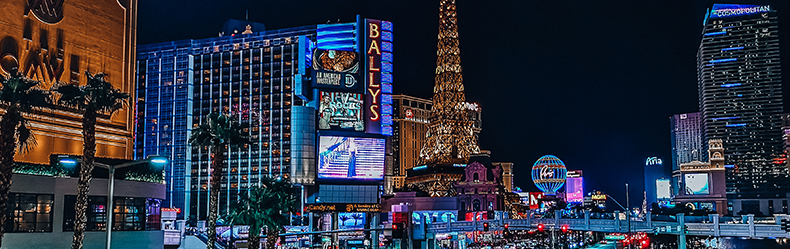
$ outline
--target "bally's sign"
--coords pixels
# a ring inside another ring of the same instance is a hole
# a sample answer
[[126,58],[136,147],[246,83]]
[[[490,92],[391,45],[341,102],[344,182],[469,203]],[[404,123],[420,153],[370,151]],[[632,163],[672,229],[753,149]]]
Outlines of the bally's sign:
[[366,125],[366,132],[375,134],[392,135],[392,68],[392,23],[385,21],[365,19],[363,27],[365,29],[364,46],[363,52],[366,56],[365,61],[366,105],[365,111]]

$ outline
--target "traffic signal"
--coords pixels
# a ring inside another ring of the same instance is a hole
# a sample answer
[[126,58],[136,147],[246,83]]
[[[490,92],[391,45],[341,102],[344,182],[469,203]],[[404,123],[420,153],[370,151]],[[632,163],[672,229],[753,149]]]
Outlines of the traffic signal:
[[483,230],[487,232],[488,230],[489,232],[489,223],[487,222],[483,224]]
[[405,224],[403,223],[393,223],[392,226],[392,238],[394,239],[399,238],[397,239],[403,238],[403,233],[405,229]]
[[564,234],[565,233],[569,231],[569,225],[565,224],[567,225],[563,225],[561,226],[561,230]]
[[689,233],[688,228],[688,226],[684,225],[683,230],[684,233],[687,234]]
[[509,224],[505,223],[507,224],[504,224],[504,230],[509,230]]
[[538,228],[537,226],[539,232],[544,232],[545,230],[545,225],[543,224],[538,224]]
[[782,219],[780,225],[781,223],[781,229],[786,232],[790,232],[790,222],[786,219]]

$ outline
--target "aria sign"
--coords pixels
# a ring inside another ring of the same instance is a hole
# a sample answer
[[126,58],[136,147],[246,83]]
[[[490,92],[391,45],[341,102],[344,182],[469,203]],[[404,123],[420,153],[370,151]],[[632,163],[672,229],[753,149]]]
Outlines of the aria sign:
[[662,165],[663,163],[661,159],[657,157],[648,157],[646,160],[645,165],[648,166],[658,165]]

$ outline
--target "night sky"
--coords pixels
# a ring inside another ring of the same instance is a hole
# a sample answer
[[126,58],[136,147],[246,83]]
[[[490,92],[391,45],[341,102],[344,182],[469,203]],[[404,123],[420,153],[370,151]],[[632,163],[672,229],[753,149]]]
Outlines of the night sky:
[[[669,117],[673,114],[698,111],[696,71],[696,54],[701,36],[704,14],[714,1],[673,0],[665,1],[607,1],[457,0],[462,65],[467,100],[479,103],[483,111],[483,130],[480,136],[480,149],[491,150],[493,161],[510,161],[515,163],[516,185],[527,191],[537,190],[531,181],[530,168],[541,155],[552,154],[563,160],[569,169],[584,170],[585,190],[597,189],[609,193],[622,202],[625,198],[624,182],[631,183],[631,205],[640,205],[644,186],[643,169],[646,156],[660,156],[668,168],[671,164],[670,126]],[[388,20],[394,23],[395,92],[431,99],[436,61],[439,1],[415,0],[381,1],[326,1],[304,0],[272,1],[232,0],[172,0],[168,1],[138,1],[138,44],[216,37],[227,19],[245,19],[245,10],[249,11],[249,20],[265,24],[268,30],[331,22],[353,22],[357,14],[370,18]],[[790,2],[777,1],[715,1],[719,3],[768,4],[778,10],[783,50],[790,47]],[[782,60],[790,61],[787,51],[783,51]],[[790,75],[785,65],[783,75]]]

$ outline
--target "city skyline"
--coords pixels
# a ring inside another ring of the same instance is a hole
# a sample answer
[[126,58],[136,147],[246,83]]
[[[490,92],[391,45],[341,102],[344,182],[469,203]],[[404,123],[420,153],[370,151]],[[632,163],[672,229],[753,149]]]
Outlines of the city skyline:
[[[462,1],[458,3],[459,27],[467,100],[479,103],[484,110],[485,128],[480,135],[480,149],[492,151],[494,160],[514,162],[514,175],[525,176],[533,162],[546,153],[562,157],[570,169],[585,170],[586,188],[593,188],[610,193],[619,199],[625,196],[623,182],[629,181],[632,186],[642,186],[642,166],[646,157],[656,155],[669,162],[671,147],[667,119],[670,115],[697,111],[696,54],[702,34],[704,13],[715,1],[674,1],[655,6],[642,6],[630,3],[578,3],[569,7],[547,3],[506,3],[509,5]],[[188,5],[177,1],[165,3],[140,3],[139,44],[173,40],[215,37],[226,19],[244,19],[247,12],[250,20],[267,25],[267,30],[328,22],[349,22],[354,15],[391,20],[399,34],[395,54],[398,61],[395,71],[399,82],[393,92],[426,98],[430,98],[434,77],[438,2],[409,1],[401,3],[371,3],[356,1],[307,4],[297,2],[266,5],[244,1],[213,8],[214,2],[206,1]],[[779,12],[781,20],[789,5],[778,1],[738,1],[744,4],[769,4]],[[526,177],[516,177],[516,185],[528,191],[535,187]],[[293,20],[285,10],[301,11],[303,18]],[[184,9],[178,13],[165,12],[174,8]],[[632,195],[642,189],[632,188]],[[779,47],[787,47],[784,40]],[[629,172],[616,175],[611,172]],[[642,200],[632,200],[633,205]]]

